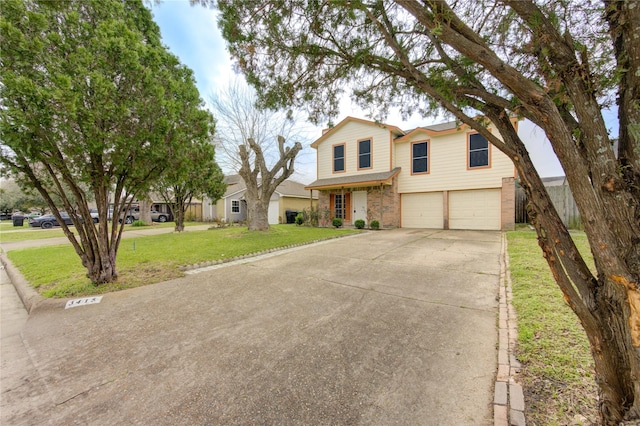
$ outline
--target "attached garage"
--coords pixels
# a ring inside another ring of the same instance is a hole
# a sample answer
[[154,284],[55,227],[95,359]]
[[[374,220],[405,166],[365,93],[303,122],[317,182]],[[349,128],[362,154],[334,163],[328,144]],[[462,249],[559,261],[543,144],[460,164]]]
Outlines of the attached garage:
[[484,190],[454,191],[449,192],[449,225],[450,229],[491,230],[501,230],[501,189],[486,189]]
[[420,228],[443,229],[443,192],[432,192],[430,193],[416,193],[402,194],[401,203],[402,214],[401,219],[402,227],[409,228]]

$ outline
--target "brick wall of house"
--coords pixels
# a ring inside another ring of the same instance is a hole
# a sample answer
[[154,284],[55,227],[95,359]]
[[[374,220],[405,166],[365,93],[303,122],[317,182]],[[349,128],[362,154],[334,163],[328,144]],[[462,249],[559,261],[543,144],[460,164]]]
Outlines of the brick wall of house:
[[326,227],[331,226],[330,218],[332,215],[330,211],[330,191],[320,190],[318,193],[318,202],[317,204],[319,216],[319,222],[318,226],[322,227]]
[[501,210],[501,227],[502,231],[515,230],[515,180],[512,176],[508,178],[502,178]]
[[[367,188],[367,198],[369,222],[372,220],[379,220],[381,228],[396,228],[400,226],[400,196],[397,192],[398,187],[397,178],[393,178],[392,185],[387,185],[382,187],[382,198],[380,195],[381,190],[379,186]],[[382,212],[380,207],[382,204]]]

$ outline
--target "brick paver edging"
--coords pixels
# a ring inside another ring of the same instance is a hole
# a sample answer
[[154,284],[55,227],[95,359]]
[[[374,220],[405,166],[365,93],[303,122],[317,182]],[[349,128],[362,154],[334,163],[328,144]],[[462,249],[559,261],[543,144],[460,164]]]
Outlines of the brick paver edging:
[[525,426],[526,422],[524,413],[525,407],[522,386],[516,382],[516,376],[521,367],[515,356],[515,352],[517,341],[517,327],[515,310],[512,305],[512,289],[508,255],[506,234],[502,232],[502,247],[499,300],[499,316],[498,321],[499,325],[498,368],[495,382],[493,407],[494,411],[494,426]]

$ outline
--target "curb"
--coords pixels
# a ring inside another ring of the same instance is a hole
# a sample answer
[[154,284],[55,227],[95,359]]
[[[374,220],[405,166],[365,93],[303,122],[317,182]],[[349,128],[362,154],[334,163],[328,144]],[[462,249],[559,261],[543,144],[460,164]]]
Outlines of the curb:
[[515,310],[512,305],[512,285],[509,267],[506,234],[502,232],[502,248],[500,280],[498,329],[499,333],[498,358],[498,367],[494,389],[494,426],[526,426],[524,397],[522,386],[515,381],[522,365],[517,361],[515,354],[518,336]]
[[45,300],[28,282],[22,274],[12,263],[8,258],[5,252],[0,252],[0,260],[11,282],[15,288],[28,314],[30,314],[35,308],[38,305]]

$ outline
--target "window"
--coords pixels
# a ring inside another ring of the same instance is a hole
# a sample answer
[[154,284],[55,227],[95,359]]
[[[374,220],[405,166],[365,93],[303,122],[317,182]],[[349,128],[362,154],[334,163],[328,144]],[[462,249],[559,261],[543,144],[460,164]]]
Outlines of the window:
[[362,140],[358,141],[358,168],[361,169],[371,168],[371,139]]
[[350,213],[350,193],[335,193],[330,195],[330,205],[329,209],[331,213],[331,218],[341,218],[349,222],[351,216]]
[[238,200],[232,200],[231,203],[231,212],[234,213],[240,213],[240,201]]
[[489,167],[489,145],[487,140],[481,134],[470,134],[468,141],[468,168]]
[[339,218],[344,218],[344,198],[342,194],[335,194],[334,205],[334,217]]
[[345,144],[342,144],[333,146],[333,172],[341,172],[345,171]]
[[424,173],[428,173],[429,169],[428,164],[428,142],[421,142],[417,143],[412,143],[412,173],[415,174]]

